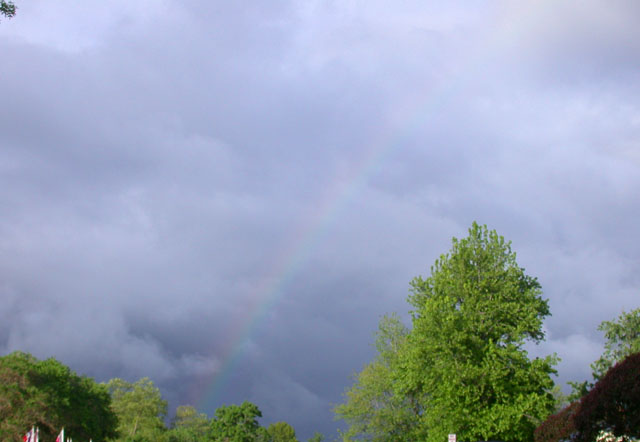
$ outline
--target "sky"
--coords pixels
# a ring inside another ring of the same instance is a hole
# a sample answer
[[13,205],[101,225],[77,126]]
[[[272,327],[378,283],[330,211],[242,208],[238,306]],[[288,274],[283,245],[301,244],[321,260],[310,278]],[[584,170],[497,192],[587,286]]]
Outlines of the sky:
[[475,219],[510,240],[520,265],[540,281],[552,315],[545,321],[546,341],[528,349],[533,357],[558,353],[558,383],[586,380],[604,345],[598,325],[640,305],[640,190],[640,4],[636,1],[467,1],[291,0],[255,1],[149,0],[129,1],[16,0],[17,16],[0,21],[0,354],[22,349],[40,358],[53,357],[95,380],[152,378],[172,408],[189,403],[211,416],[217,406],[252,401],[263,411],[262,425],[281,420],[293,425],[302,441],[319,431],[332,438],[340,424],[331,413],[357,372],[374,357],[373,336],[381,316],[395,311],[409,324],[408,288],[412,277],[427,276],[436,257],[450,249],[452,237],[464,237]]

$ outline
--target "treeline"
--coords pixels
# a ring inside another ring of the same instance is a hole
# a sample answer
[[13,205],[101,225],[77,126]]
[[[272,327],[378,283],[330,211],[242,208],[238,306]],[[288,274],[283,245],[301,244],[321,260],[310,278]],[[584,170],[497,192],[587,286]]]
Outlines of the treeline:
[[[64,426],[66,437],[78,442],[88,441],[129,442],[228,442],[297,442],[294,428],[286,422],[274,423],[265,428],[259,425],[258,420],[262,415],[258,407],[250,402],[218,408],[211,419],[191,406],[179,406],[170,424],[166,425],[167,401],[163,399],[159,390],[150,379],[144,378],[133,383],[117,378],[105,383],[97,383],[91,378],[78,375],[55,359],[38,360],[29,353],[15,352],[0,358],[0,441],[21,441],[24,434],[33,426],[39,427],[41,442],[54,441]],[[310,441],[319,442],[324,438],[318,433]]]
[[45,442],[53,440],[64,425],[68,436],[78,441],[89,440],[102,441],[115,437],[118,422],[116,414],[111,408],[111,399],[106,385],[96,383],[93,379],[77,375],[67,367],[53,358],[41,361],[26,353],[16,352],[0,358],[0,441],[21,441],[24,434],[33,426],[40,428],[40,439]]
[[417,277],[412,282],[408,301],[411,307],[411,327],[406,327],[396,315],[385,316],[380,323],[376,341],[377,355],[355,378],[354,385],[345,393],[345,402],[335,408],[336,415],[347,423],[348,428],[342,435],[344,441],[408,442],[412,441],[445,442],[454,433],[459,441],[555,442],[568,440],[586,442],[623,442],[640,436],[640,308],[621,315],[617,321],[605,321],[600,327],[606,338],[605,353],[592,366],[594,382],[573,383],[573,393],[567,398],[553,380],[557,356],[530,358],[524,345],[544,341],[543,320],[550,315],[548,301],[542,298],[541,284],[518,265],[510,243],[487,227],[473,223],[466,238],[453,239],[451,250],[435,261],[428,278]]
[[[518,264],[510,243],[493,231],[474,223],[465,239],[453,239],[451,250],[435,261],[428,278],[417,277],[410,283],[411,327],[405,326],[396,315],[382,318],[376,340],[377,356],[356,376],[354,385],[345,393],[345,402],[335,408],[336,417],[348,423],[342,441],[409,442],[445,442],[452,432],[462,442],[491,441],[522,442],[629,442],[640,437],[640,308],[599,325],[606,338],[604,354],[591,365],[593,380],[572,384],[573,392],[567,397],[553,381],[557,356],[530,358],[524,345],[544,341],[543,320],[551,314],[537,279],[528,275]],[[257,406],[249,402],[217,408],[212,419],[190,406],[180,406],[170,424],[166,425],[167,403],[148,378],[132,383],[117,378],[102,384],[78,375],[54,359],[39,361],[27,354],[18,352],[0,358],[0,441],[17,441],[33,425],[38,425],[43,442],[53,441],[61,426],[75,442],[88,440],[118,442],[296,442],[295,429],[283,421],[264,428],[257,423],[262,414]],[[322,435],[317,434],[310,441],[322,441]]]

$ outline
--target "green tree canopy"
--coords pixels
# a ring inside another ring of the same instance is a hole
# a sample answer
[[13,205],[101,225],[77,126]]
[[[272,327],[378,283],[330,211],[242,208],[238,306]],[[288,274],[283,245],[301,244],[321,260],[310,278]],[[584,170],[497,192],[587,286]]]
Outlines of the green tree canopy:
[[343,435],[345,440],[401,441],[414,440],[441,442],[451,433],[456,433],[461,441],[504,440],[512,442],[527,442],[533,440],[533,432],[537,425],[553,411],[556,401],[553,395],[554,384],[551,378],[557,359],[554,355],[531,360],[523,346],[528,342],[539,343],[544,337],[542,324],[549,311],[547,301],[542,298],[540,284],[518,265],[510,244],[495,232],[474,222],[467,237],[460,240],[454,238],[451,250],[439,258],[431,268],[431,276],[425,279],[418,277],[412,281],[408,300],[412,307],[412,329],[407,331],[396,318],[385,318],[381,323],[377,344],[378,356],[357,376],[355,385],[347,392],[347,402],[334,411],[349,424],[349,430]]
[[263,416],[256,404],[246,401],[239,405],[222,406],[216,409],[214,418],[211,421],[209,435],[210,440],[217,442],[253,442],[260,438],[265,438],[264,430],[258,423],[257,419]]
[[324,436],[322,433],[316,432],[315,432],[313,436],[307,441],[310,442],[323,442],[324,440]]
[[268,442],[297,442],[295,430],[291,425],[285,422],[277,422],[269,425],[266,430]]
[[355,440],[360,439],[381,442],[385,441],[394,442],[413,440],[412,431],[418,421],[417,404],[411,395],[397,394],[394,390],[394,383],[399,370],[400,355],[407,342],[408,330],[396,315],[382,317],[380,322],[375,343],[377,354],[375,359],[356,375],[354,384],[346,393],[346,402],[334,408],[337,417],[344,420],[350,427],[343,435],[344,440]]
[[10,18],[16,15],[16,9],[17,9],[15,5],[12,1],[0,0],[0,15]]
[[412,281],[409,302],[413,306],[411,331],[398,385],[401,392],[415,395],[422,403],[420,430],[422,440],[442,442],[449,433],[456,433],[461,440],[500,440],[524,442],[532,440],[534,428],[554,409],[555,401],[551,393],[554,384],[551,377],[556,356],[530,360],[524,346],[526,341],[539,342],[544,338],[543,321],[549,313],[548,302],[541,297],[541,288],[536,278],[527,275],[518,264],[510,243],[493,231],[473,223],[468,236],[460,240],[454,238],[450,252],[440,257],[431,268],[431,276],[426,279],[418,277]]
[[39,427],[42,439],[53,438],[64,425],[67,436],[71,438],[101,440],[115,436],[117,420],[110,407],[111,403],[109,395],[104,385],[95,383],[91,378],[79,376],[66,366],[52,358],[41,361],[26,353],[16,352],[0,358],[0,440],[6,441],[21,440],[21,435],[34,425]]
[[209,431],[209,418],[203,413],[198,412],[193,406],[178,406],[171,428],[168,432],[166,439],[170,442],[197,442],[207,440],[207,436]]
[[149,378],[144,378],[132,383],[116,378],[109,381],[106,385],[112,398],[112,408],[118,417],[119,423],[118,427],[119,439],[114,439],[121,442],[132,440],[154,442],[158,440],[165,431],[164,419],[167,413],[167,402],[162,399],[160,391]]
[[603,321],[597,329],[603,331],[605,336],[605,350],[602,356],[591,365],[595,381],[599,380],[607,373],[610,368],[630,355],[635,353],[640,352],[640,307],[628,313],[624,312],[614,321]]
[[418,277],[412,281],[409,302],[413,306],[411,331],[398,385],[402,393],[416,395],[422,402],[420,429],[421,439],[436,442],[446,440],[448,433],[456,433],[461,440],[500,440],[523,442],[533,440],[533,431],[541,421],[553,411],[555,402],[552,393],[555,356],[531,360],[524,348],[525,341],[539,342],[544,338],[543,321],[549,313],[548,302],[541,297],[541,288],[536,278],[527,275],[518,264],[510,243],[493,231],[473,223],[468,236],[460,240],[454,238],[450,252],[440,257],[431,268],[431,276],[426,279]]

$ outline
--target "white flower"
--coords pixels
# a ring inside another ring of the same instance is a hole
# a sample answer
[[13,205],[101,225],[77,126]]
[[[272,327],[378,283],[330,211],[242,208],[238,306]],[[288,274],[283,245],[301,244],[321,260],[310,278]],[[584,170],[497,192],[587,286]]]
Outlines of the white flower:
[[596,438],[596,442],[632,442],[637,440],[627,436],[621,436],[617,437],[608,431],[601,430]]

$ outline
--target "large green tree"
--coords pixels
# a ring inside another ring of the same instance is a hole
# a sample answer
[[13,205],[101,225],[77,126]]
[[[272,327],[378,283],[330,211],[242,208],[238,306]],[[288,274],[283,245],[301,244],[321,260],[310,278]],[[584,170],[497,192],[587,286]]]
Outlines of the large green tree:
[[348,425],[348,429],[343,435],[343,440],[366,440],[380,442],[394,442],[413,440],[412,432],[418,421],[418,413],[419,405],[412,395],[398,394],[394,389],[398,371],[402,368],[399,365],[401,352],[406,346],[408,330],[396,315],[382,317],[375,341],[377,352],[375,359],[364,367],[362,371],[355,376],[355,383],[345,394],[346,402],[334,408],[337,417],[344,420]]
[[409,301],[412,306],[412,329],[408,337],[407,351],[403,352],[402,368],[398,373],[397,391],[418,398],[422,402],[418,438],[422,440],[441,442],[451,433],[456,433],[461,440],[504,440],[512,442],[531,442],[535,427],[553,411],[555,402],[552,393],[555,356],[530,359],[524,346],[527,341],[538,342],[544,338],[543,320],[550,313],[547,301],[541,297],[541,287],[536,278],[529,276],[518,264],[510,243],[487,227],[473,223],[466,238],[454,239],[451,250],[439,258],[431,268],[431,276],[425,279],[418,277],[412,281]]
[[114,436],[117,424],[116,417],[110,407],[111,403],[109,395],[104,385],[95,383],[91,378],[79,376],[68,367],[52,358],[41,361],[26,353],[16,352],[0,358],[0,440],[6,441],[21,440],[20,436],[32,426],[38,426],[42,440],[52,439],[64,425],[67,436],[79,439],[100,441]]
[[163,400],[159,390],[149,378],[143,378],[133,383],[116,378],[109,381],[106,385],[112,398],[112,407],[118,418],[119,422],[118,429],[119,437],[116,441],[143,441],[153,442],[158,441],[166,430],[164,420],[167,413],[167,402]]

